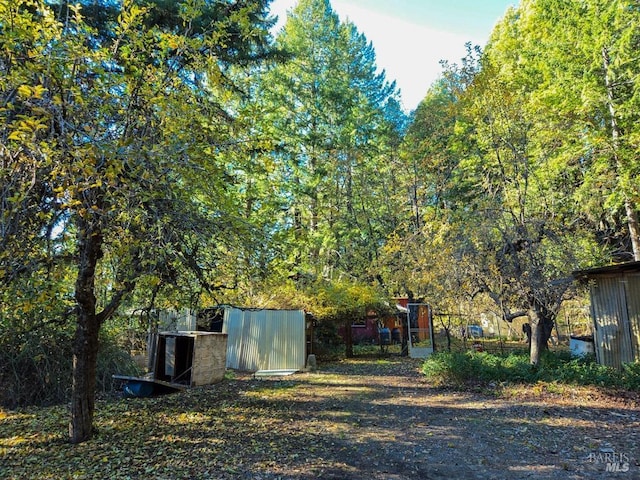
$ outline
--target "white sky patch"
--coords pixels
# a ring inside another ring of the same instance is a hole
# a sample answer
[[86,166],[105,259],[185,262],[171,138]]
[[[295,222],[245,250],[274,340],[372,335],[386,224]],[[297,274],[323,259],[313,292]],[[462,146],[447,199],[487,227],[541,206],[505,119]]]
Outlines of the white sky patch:
[[[474,44],[484,45],[485,40],[472,38],[404,20],[400,18],[382,14],[366,8],[351,4],[343,0],[333,0],[332,5],[334,10],[343,21],[349,19],[373,44],[376,54],[376,63],[379,69],[385,69],[387,81],[396,81],[397,86],[401,91],[403,107],[408,111],[415,109],[433,83],[441,73],[440,61],[444,59],[458,64],[465,53],[465,43],[470,41]],[[274,32],[279,31],[286,19],[286,13],[295,6],[297,0],[276,0],[272,3],[271,12],[279,17]]]
[[385,70],[388,81],[395,80],[401,91],[403,103],[406,110],[413,110],[424,97],[429,88],[442,72],[440,61],[444,59],[458,63],[465,54],[465,43],[472,40],[467,37],[381,14],[337,0],[334,0],[334,8],[343,20],[349,18],[375,47],[378,68]]

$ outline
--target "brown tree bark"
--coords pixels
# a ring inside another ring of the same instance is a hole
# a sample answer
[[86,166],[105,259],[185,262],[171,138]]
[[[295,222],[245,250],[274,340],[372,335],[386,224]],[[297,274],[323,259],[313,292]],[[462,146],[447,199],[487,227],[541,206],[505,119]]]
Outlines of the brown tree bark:
[[537,365],[539,364],[542,348],[541,349],[542,335],[542,325],[539,318],[533,318],[537,315],[532,311],[530,314],[531,335],[530,348],[530,363],[533,365]]
[[99,328],[95,315],[91,315],[86,312],[78,315],[78,323],[75,336],[73,360],[73,379],[71,409],[71,418],[69,426],[70,441],[75,444],[89,440],[92,436],[93,420],[95,404],[96,367],[97,363],[98,337]]
[[354,356],[353,346],[352,329],[352,325],[353,321],[350,317],[345,323],[345,354],[346,358],[353,358]]
[[75,297],[77,304],[77,325],[74,342],[73,353],[73,375],[71,409],[71,418],[69,427],[70,443],[81,443],[91,438],[95,400],[96,370],[100,322],[96,312],[95,281],[96,266],[102,255],[102,246],[103,238],[99,227],[84,219],[79,219],[78,224],[78,269],[75,290]]
[[553,319],[547,317],[536,310],[532,309],[528,314],[531,326],[530,357],[530,363],[533,365],[538,365],[543,351],[548,350],[548,342],[550,338],[554,323]]
[[[92,435],[95,401],[97,360],[99,345],[99,332],[102,324],[114,314],[125,296],[135,288],[134,280],[123,280],[121,288],[115,291],[109,303],[98,314],[95,293],[95,274],[98,263],[102,256],[103,234],[99,219],[95,221],[80,219],[78,223],[78,270],[75,287],[75,297],[77,305],[77,323],[73,348],[73,360],[71,414],[69,433],[71,443],[79,443],[89,440]],[[131,274],[134,279],[139,273],[140,263],[135,262]]]

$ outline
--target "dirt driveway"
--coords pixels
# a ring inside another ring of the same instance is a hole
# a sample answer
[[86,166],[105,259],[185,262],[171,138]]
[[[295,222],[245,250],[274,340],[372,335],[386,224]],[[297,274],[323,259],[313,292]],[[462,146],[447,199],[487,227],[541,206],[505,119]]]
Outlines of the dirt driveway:
[[245,374],[219,384],[155,398],[100,402],[96,416],[97,433],[92,441],[74,447],[68,444],[64,433],[66,407],[0,414],[0,478],[43,478],[248,479],[263,480],[286,479],[561,479],[640,478],[640,418],[637,395],[610,396],[593,389],[536,386],[495,392],[496,386],[459,391],[432,388],[418,372],[419,362],[398,358],[345,361],[320,367],[320,371],[275,379],[257,379]]
[[319,373],[298,376],[290,383],[284,381],[278,407],[273,398],[264,397],[266,408],[290,408],[295,415],[280,435],[307,433],[312,451],[305,449],[304,441],[296,451],[301,457],[295,462],[272,465],[268,478],[279,475],[286,478],[385,479],[527,479],[640,478],[640,413],[637,409],[637,398],[622,398],[603,395],[594,390],[567,388],[554,392],[534,387],[497,395],[489,388],[484,392],[454,392],[430,387],[418,371],[419,363],[406,359],[380,361],[351,361],[327,366]]

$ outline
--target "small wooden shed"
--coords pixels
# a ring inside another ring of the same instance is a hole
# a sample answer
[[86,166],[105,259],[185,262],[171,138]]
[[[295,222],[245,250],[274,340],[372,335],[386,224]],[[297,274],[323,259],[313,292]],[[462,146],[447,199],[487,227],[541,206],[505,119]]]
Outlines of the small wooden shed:
[[223,379],[226,369],[227,333],[222,333],[191,331],[162,332],[158,334],[155,360],[154,379],[173,384],[179,384],[189,386],[207,385],[219,382]]
[[591,303],[591,315],[594,327],[594,343],[596,358],[600,364],[617,368],[621,368],[623,363],[640,362],[640,261],[615,265],[574,272],[574,277],[587,283],[589,287]]

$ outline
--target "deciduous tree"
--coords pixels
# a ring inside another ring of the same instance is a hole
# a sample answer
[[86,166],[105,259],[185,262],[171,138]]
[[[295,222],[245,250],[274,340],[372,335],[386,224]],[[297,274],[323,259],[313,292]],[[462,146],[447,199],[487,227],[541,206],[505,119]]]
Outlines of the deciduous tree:
[[[151,7],[125,1],[108,32],[98,32],[85,21],[80,7],[62,4],[55,10],[39,0],[0,1],[0,52],[2,115],[2,178],[0,279],[12,289],[45,271],[53,283],[64,272],[75,272],[72,286],[58,281],[56,293],[72,308],[76,318],[70,436],[73,443],[90,439],[94,409],[96,355],[99,329],[143,277],[154,279],[151,283],[175,282],[182,270],[190,270],[195,281],[206,287],[211,285],[211,273],[202,261],[215,262],[216,252],[209,247],[212,238],[223,244],[241,225],[229,187],[230,171],[221,160],[223,148],[235,138],[228,105],[235,92],[228,73],[231,64],[247,65],[260,57],[267,36],[266,1],[182,3],[172,28],[149,14]],[[100,280],[107,295],[101,301],[96,294]],[[205,22],[214,10],[216,22]]]

